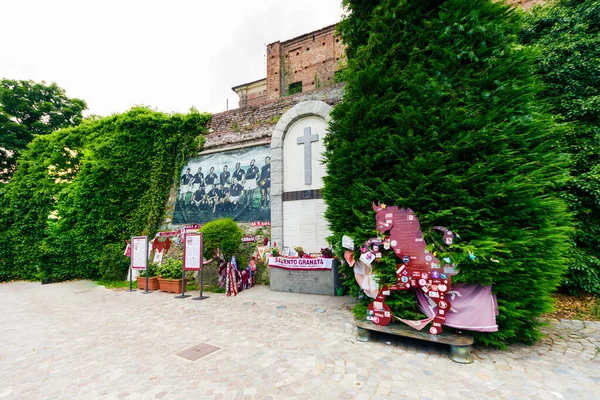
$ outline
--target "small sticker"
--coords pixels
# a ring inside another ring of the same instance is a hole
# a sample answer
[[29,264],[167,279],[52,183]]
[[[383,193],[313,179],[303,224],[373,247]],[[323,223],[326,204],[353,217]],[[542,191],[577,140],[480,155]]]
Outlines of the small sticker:
[[447,274],[443,273],[441,273],[440,276],[441,279],[447,279]]
[[438,333],[438,331],[435,327],[431,327],[429,331],[430,333],[434,335]]
[[390,291],[388,290],[384,291],[381,293],[386,296],[389,296],[390,295]]
[[436,263],[431,263],[431,268],[435,269],[439,269],[440,268],[440,264]]
[[447,302],[443,301],[440,301],[438,304],[439,308],[443,310],[447,308],[448,306]]
[[393,213],[386,213],[385,216],[386,219],[392,219],[393,217]]
[[401,265],[396,271],[396,274],[400,274],[405,268],[405,265]]
[[428,294],[430,298],[439,298],[439,293],[434,291],[430,291],[429,294]]
[[432,277],[432,278],[436,279],[440,278],[440,274],[439,271],[432,271],[431,275]]
[[360,259],[362,261],[366,264],[370,265],[373,261],[375,258],[373,254],[369,252],[368,252],[361,254]]
[[406,283],[405,286],[406,288],[410,288],[411,286],[411,284],[410,283]]
[[354,250],[354,242],[352,238],[346,235],[345,234],[342,238],[342,247],[350,250]]
[[420,275],[422,279],[428,279],[428,274],[426,272],[422,272],[424,273],[420,273],[422,274]]
[[395,240],[393,240],[389,243],[391,243],[391,246],[395,247],[397,245],[397,241]]
[[414,220],[414,215],[409,215],[408,214],[407,219],[410,221]]
[[432,260],[432,256],[430,255],[426,255],[425,259],[427,260],[425,261],[430,261]]
[[428,290],[428,287],[424,286],[423,285],[421,289],[425,292],[428,292],[429,288]]
[[419,281],[419,285],[423,286],[427,284],[425,283],[427,283],[425,279],[420,279]]
[[410,257],[406,255],[404,256],[403,256],[402,260],[404,263],[408,263],[410,261]]
[[388,311],[384,311],[384,317],[388,318],[389,316],[390,318],[390,312]]
[[401,282],[405,283],[409,281],[407,280],[409,280],[407,276],[402,276],[401,278]]
[[445,310],[441,310],[441,308],[438,312],[439,315],[445,315]]
[[447,286],[443,284],[439,285],[438,286],[438,290],[442,292],[445,292],[447,290]]

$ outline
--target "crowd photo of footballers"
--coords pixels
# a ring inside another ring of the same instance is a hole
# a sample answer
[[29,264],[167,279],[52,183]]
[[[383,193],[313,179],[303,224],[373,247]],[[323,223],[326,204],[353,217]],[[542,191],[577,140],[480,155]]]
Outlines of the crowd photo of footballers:
[[[215,172],[215,167],[211,166],[209,172],[205,175],[202,167],[198,167],[194,174],[189,166],[179,180],[179,194],[177,198],[177,206],[187,211],[201,211],[213,213],[230,212],[235,212],[241,209],[250,210],[267,211],[270,206],[271,167],[270,162],[270,157],[266,156],[262,168],[257,167],[255,159],[250,160],[249,165],[246,169],[241,168],[241,163],[236,161],[233,172],[229,170],[229,165],[223,165],[221,172]],[[256,204],[255,199],[260,195],[260,203]]]

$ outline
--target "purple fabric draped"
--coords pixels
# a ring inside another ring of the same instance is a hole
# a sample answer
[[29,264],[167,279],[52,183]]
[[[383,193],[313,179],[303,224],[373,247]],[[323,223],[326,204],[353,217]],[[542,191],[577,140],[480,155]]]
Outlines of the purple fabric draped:
[[[493,332],[498,331],[498,327],[496,323],[496,317],[498,314],[498,309],[496,296],[492,292],[491,286],[483,286],[476,284],[455,284],[445,296],[451,301],[451,310],[447,311],[444,326],[460,329],[484,332]],[[419,309],[428,317],[434,316],[435,303],[429,301],[428,297],[420,290],[416,290]]]

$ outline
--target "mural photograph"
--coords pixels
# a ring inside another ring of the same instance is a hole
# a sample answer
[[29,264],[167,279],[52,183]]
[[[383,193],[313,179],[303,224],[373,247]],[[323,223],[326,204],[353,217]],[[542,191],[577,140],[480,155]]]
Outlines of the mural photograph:
[[230,217],[239,222],[270,221],[270,195],[271,179],[270,146],[257,146],[248,148],[212,154],[189,159],[187,164],[182,168],[173,217],[173,224],[202,224],[218,218]]

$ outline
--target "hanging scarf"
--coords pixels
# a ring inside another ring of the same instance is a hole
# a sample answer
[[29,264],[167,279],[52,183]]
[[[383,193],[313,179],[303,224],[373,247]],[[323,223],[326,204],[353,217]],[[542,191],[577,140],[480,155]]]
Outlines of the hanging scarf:
[[226,296],[232,296],[230,295],[236,296],[238,291],[237,263],[235,257],[232,257],[231,262],[227,266],[226,289]]

